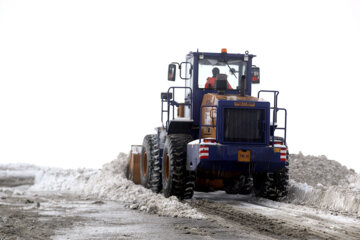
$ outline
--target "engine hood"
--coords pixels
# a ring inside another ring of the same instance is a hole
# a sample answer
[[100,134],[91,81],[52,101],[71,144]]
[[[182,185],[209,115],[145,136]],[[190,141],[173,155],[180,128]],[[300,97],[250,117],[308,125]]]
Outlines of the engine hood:
[[234,95],[223,95],[215,93],[208,93],[203,96],[202,105],[202,106],[207,105],[218,105],[218,101],[220,100],[239,101],[254,101],[256,102],[260,101],[264,101],[265,100],[261,99],[251,96],[245,95],[246,96]]

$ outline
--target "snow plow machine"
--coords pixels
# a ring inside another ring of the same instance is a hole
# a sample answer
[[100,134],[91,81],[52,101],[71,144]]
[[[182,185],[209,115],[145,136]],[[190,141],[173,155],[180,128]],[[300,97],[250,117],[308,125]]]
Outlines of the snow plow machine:
[[[161,116],[162,126],[157,128],[156,133],[144,136],[143,145],[132,145],[129,157],[128,172],[129,179],[157,193],[162,192],[165,197],[175,196],[181,199],[192,198],[194,191],[210,191],[223,190],[230,194],[252,194],[274,200],[287,196],[288,180],[288,153],[286,139],[287,111],[277,106],[279,91],[259,90],[257,97],[251,96],[252,84],[260,84],[260,69],[251,63],[255,56],[246,52],[242,54],[229,54],[226,49],[222,49],[220,53],[191,52],[187,55],[185,62],[168,64],[168,81],[175,81],[177,68],[179,77],[184,80],[186,86],[170,87],[167,92],[161,92]],[[263,100],[260,95],[270,96],[270,101]],[[281,111],[281,121],[278,123],[278,115]],[[276,137],[275,132],[281,135]]]

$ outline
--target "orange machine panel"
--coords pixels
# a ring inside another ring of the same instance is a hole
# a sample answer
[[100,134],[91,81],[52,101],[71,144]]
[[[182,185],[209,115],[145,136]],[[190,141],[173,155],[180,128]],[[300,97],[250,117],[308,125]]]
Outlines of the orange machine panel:
[[[202,127],[201,132],[201,138],[216,138],[216,107],[204,107],[202,108],[201,117],[202,121],[201,124],[204,125],[211,125],[213,126]],[[202,106],[217,106],[219,100],[224,100],[245,101],[262,101],[261,99],[254,97],[250,96],[228,95],[224,95],[213,93],[209,93],[204,95],[202,102]],[[243,104],[249,104],[245,102],[244,103],[240,102],[233,105],[236,106],[243,106]]]

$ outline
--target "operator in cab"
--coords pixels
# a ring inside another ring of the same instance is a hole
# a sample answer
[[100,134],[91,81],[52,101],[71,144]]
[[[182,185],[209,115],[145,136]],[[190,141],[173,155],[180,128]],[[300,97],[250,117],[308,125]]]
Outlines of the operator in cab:
[[[205,86],[206,89],[213,89],[215,84],[216,78],[217,76],[220,72],[219,68],[215,67],[212,70],[213,77],[212,75],[212,77],[208,77]],[[228,81],[227,86],[228,84],[228,89],[232,90],[232,88],[230,84],[229,83]]]

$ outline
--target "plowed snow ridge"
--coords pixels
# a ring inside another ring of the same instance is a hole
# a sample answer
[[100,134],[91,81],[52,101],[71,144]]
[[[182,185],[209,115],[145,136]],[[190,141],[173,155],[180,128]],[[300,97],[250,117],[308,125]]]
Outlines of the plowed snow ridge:
[[[149,190],[134,184],[125,178],[125,171],[127,160],[127,154],[120,153],[117,159],[104,165],[102,169],[98,170],[90,169],[73,169],[41,168],[30,165],[0,165],[0,175],[20,175],[23,170],[25,175],[35,175],[35,184],[29,189],[35,191],[46,191],[69,192],[80,194],[85,197],[90,197],[120,201],[130,208],[165,216],[175,217],[204,218],[204,216],[185,202],[181,202],[174,197],[166,198],[160,194],[156,194]],[[305,156],[300,153],[290,155],[290,190],[288,198],[283,201],[291,203],[305,205],[339,212],[354,215],[360,215],[360,176],[353,171],[348,169],[337,162],[332,160],[328,160],[325,156]]]
[[355,173],[355,171],[351,169],[350,170],[333,160],[329,160],[324,156],[304,156],[302,153],[290,155],[290,191],[287,201],[297,204],[301,204],[348,214],[360,215],[360,175]]
[[42,191],[44,190],[49,191],[68,191],[77,193],[89,197],[120,201],[130,208],[148,212],[164,216],[177,217],[183,217],[199,219],[205,218],[202,214],[193,209],[189,204],[180,202],[176,197],[165,198],[163,195],[154,193],[150,190],[137,185],[126,179],[125,172],[128,155],[120,153],[117,159],[104,165],[102,169],[98,170],[80,169],[76,170],[70,169],[65,170],[52,168],[46,169],[38,173],[34,186],[29,190]]

